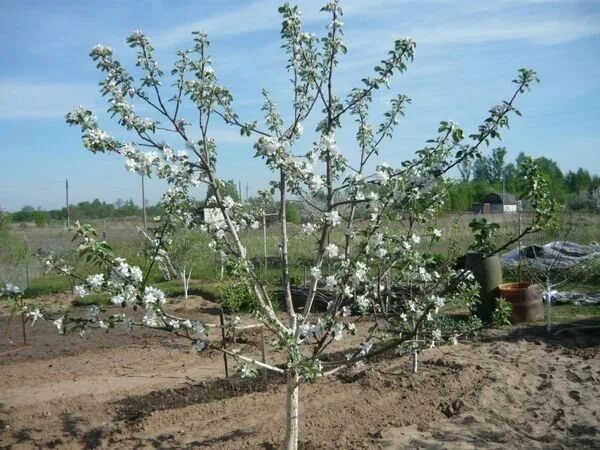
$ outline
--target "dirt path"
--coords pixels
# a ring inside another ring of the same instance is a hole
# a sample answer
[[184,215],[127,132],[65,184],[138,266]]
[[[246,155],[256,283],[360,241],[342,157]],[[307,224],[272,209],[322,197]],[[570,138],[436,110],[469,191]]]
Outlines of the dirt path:
[[[526,335],[502,336],[427,351],[423,356],[420,373],[414,376],[405,358],[383,359],[301,388],[301,434],[302,449],[334,448],[589,448],[600,447],[600,373],[599,336],[587,339],[588,348],[578,348],[572,336],[548,341]],[[151,330],[132,334],[117,332],[82,340],[77,336],[59,337],[48,323],[30,330],[32,347],[0,356],[0,447],[15,448],[276,448],[283,437],[284,410],[283,405],[284,386],[272,377],[268,386],[236,379],[224,380],[221,353],[196,353],[188,343]]]

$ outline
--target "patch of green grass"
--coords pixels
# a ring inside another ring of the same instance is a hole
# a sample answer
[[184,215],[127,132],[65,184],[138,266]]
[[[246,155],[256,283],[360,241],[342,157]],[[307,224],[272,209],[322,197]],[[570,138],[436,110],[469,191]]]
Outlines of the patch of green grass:
[[[211,301],[219,301],[220,297],[219,283],[191,283],[188,290],[188,295],[197,295]],[[184,293],[182,283],[176,280],[166,281],[158,283],[155,286],[163,291],[167,297],[183,297]]]
[[58,275],[48,275],[40,277],[34,278],[30,281],[30,287],[24,290],[24,298],[35,298],[44,295],[60,293],[70,291],[72,287],[69,279]]
[[555,323],[564,323],[582,320],[592,319],[597,320],[600,326],[600,305],[588,305],[582,306],[567,304],[563,305],[552,305],[552,321]]

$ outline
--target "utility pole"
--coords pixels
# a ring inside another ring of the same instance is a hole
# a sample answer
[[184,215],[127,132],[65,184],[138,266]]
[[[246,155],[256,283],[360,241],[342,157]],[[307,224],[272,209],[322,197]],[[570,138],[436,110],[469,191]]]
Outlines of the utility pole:
[[67,229],[70,228],[70,216],[69,197],[69,188],[68,179],[65,180],[66,194],[66,206],[67,222],[66,220]]
[[141,182],[142,192],[142,201],[143,221],[143,225],[145,232],[147,228],[146,203],[145,198],[145,187],[144,183],[145,173],[142,173],[141,178],[142,184]]
[[241,180],[238,180],[238,187],[239,199],[241,203],[243,201],[242,190]]
[[502,198],[503,208],[503,212],[506,212],[504,211],[505,199],[505,175],[503,172],[502,177]]

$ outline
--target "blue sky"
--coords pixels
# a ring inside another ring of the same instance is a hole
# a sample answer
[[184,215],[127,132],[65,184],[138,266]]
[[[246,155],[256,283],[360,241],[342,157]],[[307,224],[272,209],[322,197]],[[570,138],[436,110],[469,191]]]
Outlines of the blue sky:
[[[103,112],[106,103],[97,93],[97,83],[101,77],[87,53],[98,42],[112,47],[118,59],[131,69],[135,54],[125,45],[125,38],[133,29],[142,29],[156,46],[156,55],[163,69],[169,69],[177,50],[191,47],[190,31],[198,29],[209,33],[215,70],[220,81],[232,90],[236,109],[243,120],[261,119],[261,88],[268,88],[286,115],[289,99],[285,59],[279,47],[280,20],[276,1],[171,1],[161,0],[115,1],[20,1],[0,0],[0,208],[16,211],[25,205],[53,209],[64,205],[64,179],[69,178],[72,203],[97,198],[114,203],[118,198],[140,200],[140,178],[127,172],[118,155],[93,155],[82,148],[79,131],[64,124],[64,114],[79,104],[92,108],[109,131],[118,133]],[[394,80],[391,91],[376,98],[373,116],[376,125],[390,96],[400,92],[413,98],[392,142],[385,145],[382,158],[393,165],[409,157],[435,134],[439,120],[454,119],[469,133],[484,119],[489,108],[511,94],[513,78],[521,66],[536,69],[542,83],[517,103],[524,116],[516,120],[503,138],[510,160],[520,152],[555,159],[564,171],[581,167],[600,174],[600,1],[568,0],[443,1],[439,0],[349,0],[342,3],[348,55],[342,60],[335,79],[337,93],[342,97],[383,58],[395,38],[411,36],[417,43],[416,58],[406,74]],[[217,126],[213,133],[219,147],[220,176],[249,184],[250,194],[266,186],[271,175],[253,155],[252,140],[240,138],[236,129]],[[299,1],[308,32],[323,32],[327,18],[318,10],[323,1]],[[166,185],[153,179],[147,181],[147,198],[152,204],[158,200]],[[349,127],[339,135],[342,150],[352,152],[353,129]],[[149,111],[137,108],[141,115]]]

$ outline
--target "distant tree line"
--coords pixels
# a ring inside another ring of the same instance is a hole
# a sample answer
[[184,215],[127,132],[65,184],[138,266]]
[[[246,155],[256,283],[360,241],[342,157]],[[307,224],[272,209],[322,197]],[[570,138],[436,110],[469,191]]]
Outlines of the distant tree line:
[[[500,147],[493,150],[489,156],[484,156],[473,161],[465,161],[459,168],[460,177],[450,189],[447,207],[448,211],[464,211],[470,209],[473,205],[481,202],[486,195],[492,192],[506,192],[514,195],[518,198],[522,190],[523,176],[520,169],[522,161],[527,157],[524,152],[519,153],[514,162],[506,162],[506,148]],[[541,157],[536,159],[549,182],[551,194],[559,203],[572,210],[600,210],[600,176],[590,174],[588,170],[580,168],[576,171],[570,171],[563,173],[555,161],[546,157]]]
[[[108,219],[118,219],[135,216],[142,217],[142,210],[141,206],[136,205],[133,200],[118,200],[114,203],[109,203],[96,199],[92,201],[84,201],[70,206],[70,220]],[[37,225],[43,225],[52,221],[65,221],[67,217],[67,211],[66,206],[60,209],[44,210],[27,205],[17,212],[11,214],[13,222],[33,222]],[[155,206],[147,205],[147,214],[149,218],[161,214],[160,206]]]
[[[526,156],[522,151],[513,162],[506,162],[506,148],[500,147],[492,150],[491,154],[471,161],[465,161],[458,167],[460,176],[450,187],[446,207],[446,211],[457,212],[470,210],[474,204],[480,203],[486,195],[492,192],[504,192],[512,194],[518,198],[522,190],[523,176],[520,167]],[[549,182],[551,193],[556,200],[570,210],[600,210],[600,176],[590,174],[588,170],[583,168],[563,173],[555,161],[545,156],[537,159]],[[114,203],[109,203],[96,199],[92,201],[84,201],[70,206],[72,220],[107,219],[121,219],[127,217],[142,217],[142,208],[130,200],[118,200]],[[12,219],[12,222],[32,222],[39,226],[54,221],[64,221],[67,217],[66,206],[60,209],[44,210],[27,205],[17,212],[11,214],[5,213],[5,219]],[[288,221],[299,223],[304,216],[309,216],[309,208],[301,202],[288,202]],[[223,192],[231,197],[236,201],[240,201],[241,196],[233,180],[224,182]],[[147,216],[152,217],[163,214],[158,205],[147,205]],[[209,189],[204,201],[198,201],[198,206],[203,207],[213,194]],[[269,216],[268,221],[273,222],[277,218]],[[250,197],[249,202],[257,200]],[[273,211],[277,210],[273,202]]]

